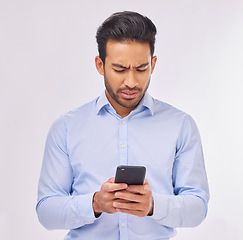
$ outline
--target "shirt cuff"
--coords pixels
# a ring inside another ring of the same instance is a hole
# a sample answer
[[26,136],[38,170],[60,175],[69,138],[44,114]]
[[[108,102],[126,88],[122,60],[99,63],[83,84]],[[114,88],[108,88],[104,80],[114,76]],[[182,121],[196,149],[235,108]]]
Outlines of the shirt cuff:
[[86,194],[77,196],[77,210],[80,217],[80,218],[84,220],[86,224],[90,224],[94,222],[97,219],[94,214],[93,207],[93,197],[94,193],[88,193],[90,194]]
[[160,220],[166,217],[168,214],[169,199],[168,196],[162,195],[163,194],[153,193],[153,200],[154,202],[153,213],[150,217],[155,220]]

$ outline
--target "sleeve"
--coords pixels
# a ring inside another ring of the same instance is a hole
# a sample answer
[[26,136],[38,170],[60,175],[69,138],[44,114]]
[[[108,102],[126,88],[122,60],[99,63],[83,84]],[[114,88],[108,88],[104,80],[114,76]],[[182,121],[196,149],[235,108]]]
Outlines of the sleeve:
[[209,199],[209,191],[201,142],[199,132],[195,123],[191,117],[187,115],[181,129],[177,144],[175,158],[173,166],[172,177],[174,191],[174,195],[167,196],[157,193],[153,193],[154,203],[154,213],[151,217],[158,222],[163,225],[174,228],[181,227],[194,227],[200,224],[206,216],[207,212],[207,206]]
[[52,126],[47,137],[39,183],[38,188],[38,202],[36,208],[37,214],[40,222],[46,229],[74,229],[84,225],[93,223],[96,219],[94,215],[92,206],[93,196],[94,193],[87,194],[85,195],[71,196],[73,179],[73,175],[67,150],[66,137],[67,131],[63,119],[59,118]]

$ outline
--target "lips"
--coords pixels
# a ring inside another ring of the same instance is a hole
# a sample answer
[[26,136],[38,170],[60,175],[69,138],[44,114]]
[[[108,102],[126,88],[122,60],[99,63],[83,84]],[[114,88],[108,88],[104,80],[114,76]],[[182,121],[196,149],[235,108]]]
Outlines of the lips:
[[137,94],[138,96],[138,91],[122,91],[121,94],[123,98],[128,99],[132,99],[136,98]]

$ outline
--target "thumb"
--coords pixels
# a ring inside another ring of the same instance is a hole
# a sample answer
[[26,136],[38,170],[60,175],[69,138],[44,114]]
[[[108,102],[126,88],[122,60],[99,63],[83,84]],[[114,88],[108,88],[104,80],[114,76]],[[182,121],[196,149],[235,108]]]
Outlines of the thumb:
[[107,182],[110,183],[114,183],[115,181],[115,177],[110,178]]

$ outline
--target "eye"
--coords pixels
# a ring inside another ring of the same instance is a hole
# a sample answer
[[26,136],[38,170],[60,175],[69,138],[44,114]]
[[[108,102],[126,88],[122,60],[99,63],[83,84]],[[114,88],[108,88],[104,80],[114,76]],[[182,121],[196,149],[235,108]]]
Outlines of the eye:
[[124,69],[122,70],[113,69],[114,71],[120,73],[126,71]]
[[144,72],[148,69],[147,68],[145,69],[135,69],[139,72]]

